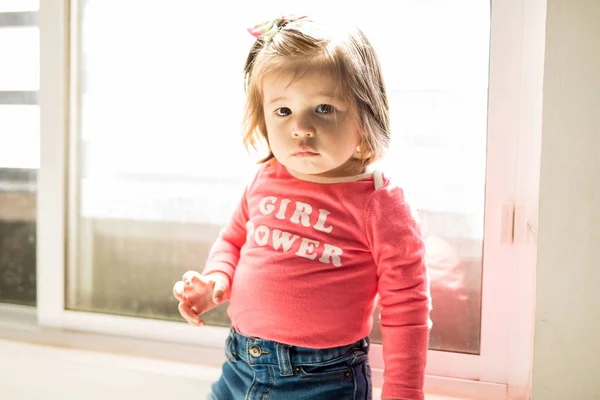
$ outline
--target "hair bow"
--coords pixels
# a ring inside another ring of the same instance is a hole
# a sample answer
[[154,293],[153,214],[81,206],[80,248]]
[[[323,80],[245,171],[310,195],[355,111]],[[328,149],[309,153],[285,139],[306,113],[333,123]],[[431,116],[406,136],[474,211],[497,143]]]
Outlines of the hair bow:
[[260,40],[264,42],[268,42],[278,31],[286,25],[291,22],[297,21],[301,19],[306,18],[306,16],[283,16],[273,20],[262,23],[251,28],[248,28],[248,32],[258,40]]

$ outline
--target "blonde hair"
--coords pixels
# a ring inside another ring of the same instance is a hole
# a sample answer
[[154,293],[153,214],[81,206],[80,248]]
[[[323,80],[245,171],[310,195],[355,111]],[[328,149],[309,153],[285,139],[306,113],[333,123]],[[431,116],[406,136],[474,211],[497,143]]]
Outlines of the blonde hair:
[[[357,150],[357,158],[365,165],[379,160],[388,146],[390,138],[389,105],[378,56],[362,31],[356,27],[344,28],[332,25],[333,29],[324,29],[324,25],[307,19],[303,19],[290,23],[279,29],[275,35],[267,41],[257,40],[251,48],[244,68],[246,97],[243,137],[243,142],[247,149],[254,148],[263,141],[268,145],[268,140],[263,107],[262,79],[266,74],[276,72],[291,72],[297,75],[315,66],[326,68],[338,78],[338,95],[350,103],[357,116],[361,133],[361,142]],[[266,162],[274,157],[269,147],[269,155],[259,162]]]

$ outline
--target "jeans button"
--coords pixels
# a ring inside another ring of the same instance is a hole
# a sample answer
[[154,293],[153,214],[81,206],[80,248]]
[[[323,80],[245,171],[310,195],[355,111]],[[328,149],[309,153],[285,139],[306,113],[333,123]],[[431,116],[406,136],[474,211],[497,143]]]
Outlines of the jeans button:
[[262,354],[262,350],[260,346],[256,345],[254,345],[249,348],[249,352],[252,357],[257,358]]

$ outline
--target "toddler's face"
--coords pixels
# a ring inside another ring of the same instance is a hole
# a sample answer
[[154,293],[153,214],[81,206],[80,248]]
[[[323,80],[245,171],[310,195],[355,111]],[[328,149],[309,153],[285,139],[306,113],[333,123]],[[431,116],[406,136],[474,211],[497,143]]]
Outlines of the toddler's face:
[[351,106],[341,99],[335,97],[336,79],[332,74],[319,69],[312,69],[298,77],[290,73],[267,74],[263,82],[263,104],[267,133],[271,149],[276,159],[289,169],[296,173],[329,177],[337,177],[350,176],[362,173],[364,169],[353,157],[360,142],[360,134],[355,113]]

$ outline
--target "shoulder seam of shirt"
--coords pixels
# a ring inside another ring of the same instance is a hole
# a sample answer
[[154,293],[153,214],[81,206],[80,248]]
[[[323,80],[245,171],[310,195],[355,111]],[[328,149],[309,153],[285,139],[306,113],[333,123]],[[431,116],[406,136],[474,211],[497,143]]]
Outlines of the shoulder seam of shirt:
[[380,191],[386,189],[389,184],[389,179],[387,183],[386,183],[384,177],[382,186],[380,188],[374,189],[369,198],[366,209],[367,210],[365,214],[365,219],[363,222],[363,228],[365,237],[369,246],[369,249],[372,249],[372,244],[370,240],[369,241],[369,236],[367,232],[367,228],[369,219],[370,219],[371,207],[375,194]]

